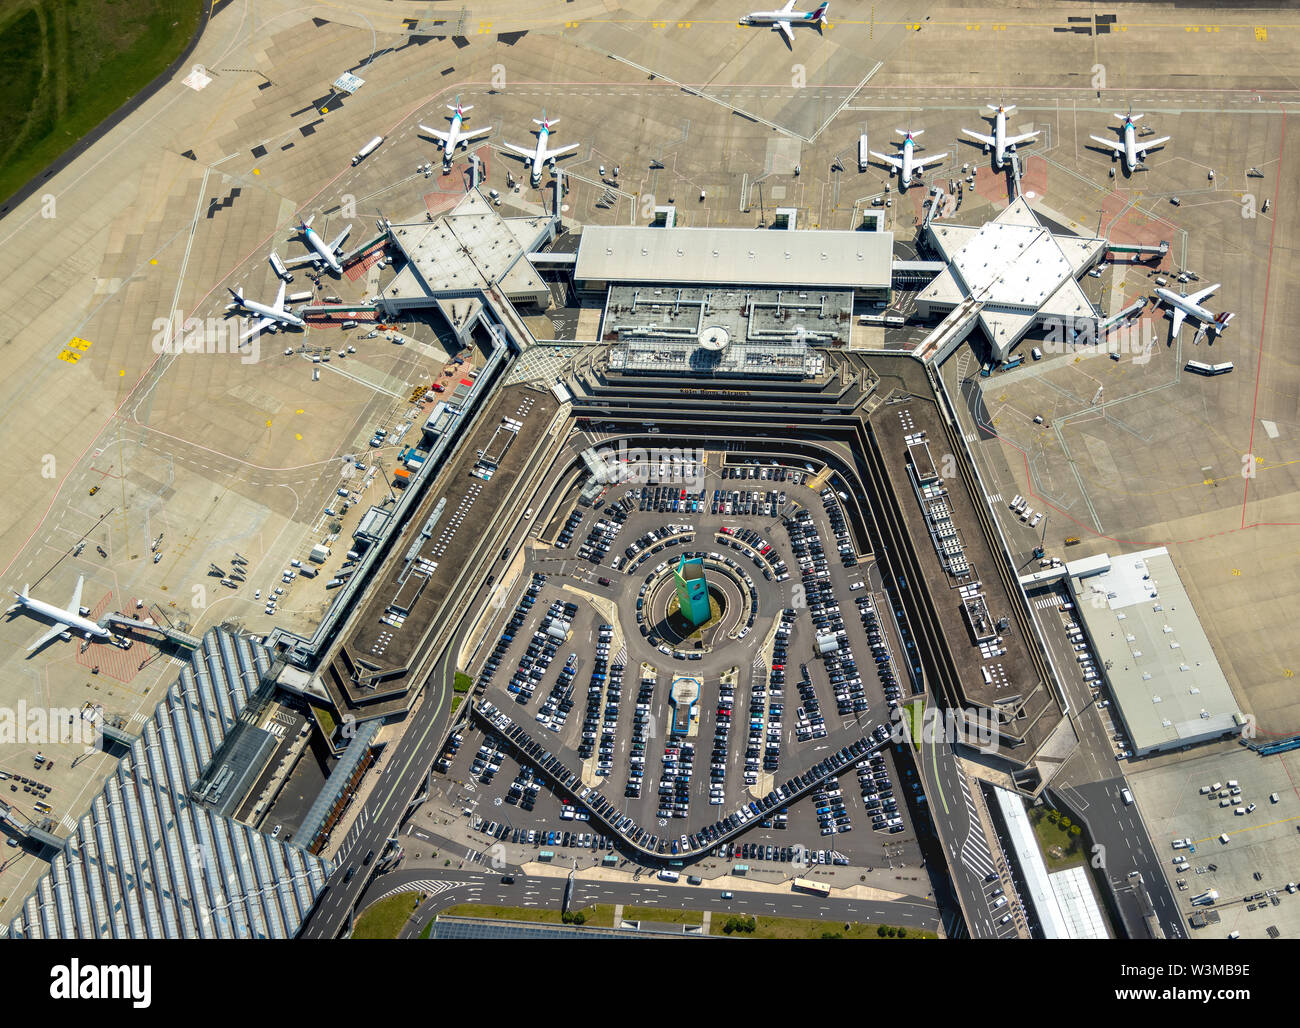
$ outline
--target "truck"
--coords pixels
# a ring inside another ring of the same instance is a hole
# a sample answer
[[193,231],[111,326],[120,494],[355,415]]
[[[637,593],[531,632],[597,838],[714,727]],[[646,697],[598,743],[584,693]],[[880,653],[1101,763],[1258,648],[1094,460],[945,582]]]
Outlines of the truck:
[[351,162],[354,166],[358,164],[377,149],[381,145],[384,140],[384,136],[376,136],[369,141],[366,145],[361,148]]
[[287,303],[300,303],[312,301],[314,295],[311,290],[304,290],[287,295],[285,299]]
[[869,164],[869,151],[868,134],[864,131],[860,136],[858,146],[858,167],[860,172],[864,172],[868,170]]
[[1077,545],[1080,541],[1080,537],[1067,537],[1064,541],[1064,545],[1069,546]]
[[289,282],[293,281],[293,275],[287,269],[282,260],[276,252],[272,251],[269,256],[269,262],[277,276],[285,282]]

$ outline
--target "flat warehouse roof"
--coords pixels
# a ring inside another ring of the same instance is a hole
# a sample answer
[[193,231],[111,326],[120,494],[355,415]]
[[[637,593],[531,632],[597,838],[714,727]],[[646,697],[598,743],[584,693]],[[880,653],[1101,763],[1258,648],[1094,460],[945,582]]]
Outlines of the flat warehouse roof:
[[668,283],[685,285],[714,283],[780,287],[888,288],[891,281],[893,233],[881,232],[700,228],[661,228],[630,226],[586,226],[581,235],[574,278],[585,281]]
[[1203,741],[1239,729],[1240,709],[1166,548],[1162,547],[1107,559],[1105,555],[1066,565],[1072,592],[1138,754]]

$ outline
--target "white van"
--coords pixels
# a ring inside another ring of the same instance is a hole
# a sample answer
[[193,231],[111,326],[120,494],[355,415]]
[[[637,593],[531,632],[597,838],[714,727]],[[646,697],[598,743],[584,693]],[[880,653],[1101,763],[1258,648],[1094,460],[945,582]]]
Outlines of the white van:
[[1040,360],[1042,357],[1042,353],[1040,349],[1036,347],[1031,349],[1031,355],[1033,360],[1036,361]]
[[1131,792],[1128,788],[1121,789],[1121,796],[1125,805],[1130,805],[1134,803],[1134,798]]
[[661,880],[668,882],[678,882],[680,877],[678,872],[666,869],[665,869],[658,872],[657,877]]
[[1000,896],[993,902],[992,907],[995,909],[999,908],[1005,905],[1007,901],[1006,896]]

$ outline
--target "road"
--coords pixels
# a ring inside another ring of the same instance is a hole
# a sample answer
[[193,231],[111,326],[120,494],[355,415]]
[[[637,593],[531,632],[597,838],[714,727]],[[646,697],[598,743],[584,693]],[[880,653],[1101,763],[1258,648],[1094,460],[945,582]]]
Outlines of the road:
[[[672,885],[647,876],[642,882],[576,880],[571,910],[595,904],[618,904],[681,910],[706,910],[718,914],[738,913],[823,920],[831,924],[841,921],[882,923],[929,931],[938,929],[938,917],[932,904],[917,900],[883,901],[825,898],[809,894],[733,891],[732,899],[723,900],[717,887]],[[559,909],[567,880],[561,877],[514,875],[514,884],[503,884],[501,874],[458,869],[414,869],[392,871],[377,877],[364,896],[363,907],[395,892],[417,890],[432,894],[420,907],[414,920],[403,932],[403,936],[417,936],[429,920],[441,911],[458,904],[473,903]]]

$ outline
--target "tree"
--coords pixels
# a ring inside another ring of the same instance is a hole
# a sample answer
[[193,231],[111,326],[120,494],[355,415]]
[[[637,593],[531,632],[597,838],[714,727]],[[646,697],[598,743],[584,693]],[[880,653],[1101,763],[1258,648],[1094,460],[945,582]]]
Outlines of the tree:
[[821,933],[820,938],[823,939],[839,939],[843,936],[838,932],[831,930],[826,930]]
[[572,922],[577,925],[581,925],[585,924],[586,918],[584,911],[578,911],[573,915]]
[[1075,824],[1071,825],[1069,830],[1071,835],[1076,837],[1081,835],[1081,826]]
[[882,938],[886,937],[887,933],[887,929],[885,925],[880,925],[877,929],[878,936]]
[[906,928],[900,926],[897,931],[897,936],[900,938],[905,938],[907,934]]

